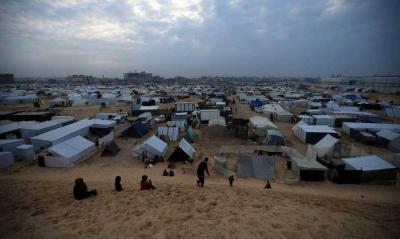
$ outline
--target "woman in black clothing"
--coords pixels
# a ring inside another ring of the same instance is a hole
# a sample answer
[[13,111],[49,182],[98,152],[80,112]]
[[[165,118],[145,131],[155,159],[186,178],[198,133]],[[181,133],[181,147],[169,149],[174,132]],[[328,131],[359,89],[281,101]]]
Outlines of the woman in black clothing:
[[198,178],[197,183],[198,186],[203,187],[204,185],[205,177],[204,172],[207,172],[208,176],[210,176],[208,169],[208,165],[207,164],[208,160],[207,156],[199,165],[197,170],[197,174]]
[[118,192],[123,190],[122,187],[121,182],[121,178],[120,176],[116,176],[115,181],[115,191],[116,191]]
[[89,191],[87,188],[87,186],[83,180],[83,178],[77,178],[75,181],[75,186],[74,184],[73,192],[75,199],[79,200],[87,198],[91,196],[95,196],[97,195],[97,191],[94,189],[93,189]]

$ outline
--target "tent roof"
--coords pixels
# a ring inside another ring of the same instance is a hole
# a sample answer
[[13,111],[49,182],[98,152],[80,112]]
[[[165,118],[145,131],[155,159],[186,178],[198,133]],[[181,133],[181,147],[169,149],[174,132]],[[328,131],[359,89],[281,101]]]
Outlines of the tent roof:
[[375,134],[378,136],[382,138],[384,138],[390,141],[391,141],[399,137],[400,137],[400,134],[392,131],[391,130],[383,129],[381,130],[377,133]]
[[313,146],[316,148],[320,148],[333,147],[339,140],[329,134],[328,134]]
[[359,170],[366,171],[378,170],[389,169],[394,169],[395,167],[391,164],[382,159],[376,155],[367,155],[369,156],[365,156],[350,158],[346,158],[342,160],[346,163],[346,168],[351,167],[349,168]]
[[319,133],[317,132],[326,133],[338,133],[335,130],[328,126],[322,125],[306,125],[305,124],[297,126],[303,130],[303,131],[308,132],[314,132]]
[[95,145],[94,143],[86,139],[81,136],[77,136],[72,138],[49,148],[49,151],[58,155],[65,158],[71,158],[86,150],[91,147]]
[[270,126],[274,128],[277,128],[277,126],[268,119],[264,117],[259,116],[255,116],[250,118],[249,119],[250,123],[254,125],[256,128],[261,127]]
[[152,136],[146,140],[143,144],[145,144],[149,145],[153,148],[160,152],[164,152],[164,150],[167,146],[167,143],[166,143],[159,138],[153,135],[154,136]]
[[179,144],[178,146],[191,158],[193,158],[194,155],[196,151],[189,142],[188,142],[184,139],[182,139]]
[[318,162],[318,161],[306,158],[302,156],[299,156],[295,155],[297,156],[292,156],[291,159],[296,162],[297,166],[301,169],[305,169],[320,170],[326,170],[327,168],[323,165]]

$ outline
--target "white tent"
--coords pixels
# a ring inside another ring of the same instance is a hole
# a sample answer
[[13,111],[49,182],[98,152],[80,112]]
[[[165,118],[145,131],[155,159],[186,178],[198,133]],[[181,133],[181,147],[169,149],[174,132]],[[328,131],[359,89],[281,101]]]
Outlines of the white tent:
[[95,149],[96,147],[94,143],[86,139],[81,136],[77,136],[72,138],[61,143],[55,145],[49,148],[49,152],[53,155],[50,157],[45,157],[45,163],[46,167],[71,167],[74,162],[82,158]]
[[145,141],[140,145],[133,148],[133,156],[135,156],[139,158],[142,154],[144,151],[147,155],[147,156],[151,158],[155,156],[160,156],[164,157],[168,149],[168,147],[167,143],[166,143],[156,136],[153,135]]
[[189,142],[188,142],[184,139],[182,139],[179,144],[178,147],[182,149],[190,158],[194,158],[193,157],[196,151]]
[[328,134],[317,143],[313,146],[315,148],[317,156],[320,158],[327,156],[329,158],[331,158],[333,155],[333,151],[336,144],[339,140],[332,136]]
[[179,136],[179,128],[177,127],[158,127],[157,134],[158,137],[162,136],[166,136],[168,137],[170,141],[177,141]]

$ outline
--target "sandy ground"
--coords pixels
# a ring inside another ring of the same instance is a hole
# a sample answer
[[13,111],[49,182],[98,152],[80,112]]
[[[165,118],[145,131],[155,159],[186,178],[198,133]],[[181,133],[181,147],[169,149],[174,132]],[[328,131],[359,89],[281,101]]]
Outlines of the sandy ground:
[[[217,153],[221,145],[233,145],[254,144],[250,141],[231,137],[208,136],[207,126],[202,125],[199,141],[193,144],[197,151],[195,165],[185,165],[178,162],[175,177],[162,177],[161,174],[167,163],[161,163],[152,168],[145,169],[142,163],[131,156],[131,147],[144,139],[120,138],[115,141],[121,149],[117,156],[100,157],[100,151],[83,160],[70,169],[41,168],[27,162],[17,162],[13,167],[0,171],[0,232],[3,238],[200,238],[400,238],[400,186],[339,185],[328,182],[315,182],[285,183],[286,170],[282,162],[278,162],[277,179],[272,184],[273,190],[263,189],[265,181],[253,179],[238,179],[233,188],[229,187],[227,179],[211,170],[211,177],[206,177],[206,187],[201,189],[196,186],[194,173],[199,160],[206,156],[212,158],[209,167],[213,166],[212,156]],[[81,201],[74,200],[72,194],[73,181],[78,177],[83,177],[89,186],[97,189],[99,193],[96,197]],[[306,146],[293,136],[290,129],[292,125],[284,123],[277,123],[289,140],[289,144],[301,152],[305,152]],[[139,191],[139,182],[142,174],[148,174],[157,188],[153,191]],[[81,117],[94,113],[96,109],[73,110],[73,106],[68,113]],[[113,190],[114,177],[118,175],[122,177],[123,192],[118,193]],[[241,116],[246,117],[256,114],[250,111],[247,105],[237,103]],[[234,169],[237,157],[230,155],[228,158],[230,167]],[[175,143],[169,143],[169,154],[174,149]]]

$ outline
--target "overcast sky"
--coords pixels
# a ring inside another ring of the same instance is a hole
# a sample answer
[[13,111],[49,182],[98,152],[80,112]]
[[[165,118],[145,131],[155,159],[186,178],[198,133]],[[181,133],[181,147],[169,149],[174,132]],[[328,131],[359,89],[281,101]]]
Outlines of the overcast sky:
[[377,74],[400,74],[400,1],[394,0],[249,0],[192,0],[148,0],[144,1],[126,0],[67,0],[63,1],[49,0],[2,0],[0,4],[0,72],[14,73],[18,77],[53,77],[74,74],[86,74],[110,77],[121,77],[124,71],[143,70],[163,76],[180,76],[195,77],[204,75],[235,76],[328,76],[332,74],[360,75]]

